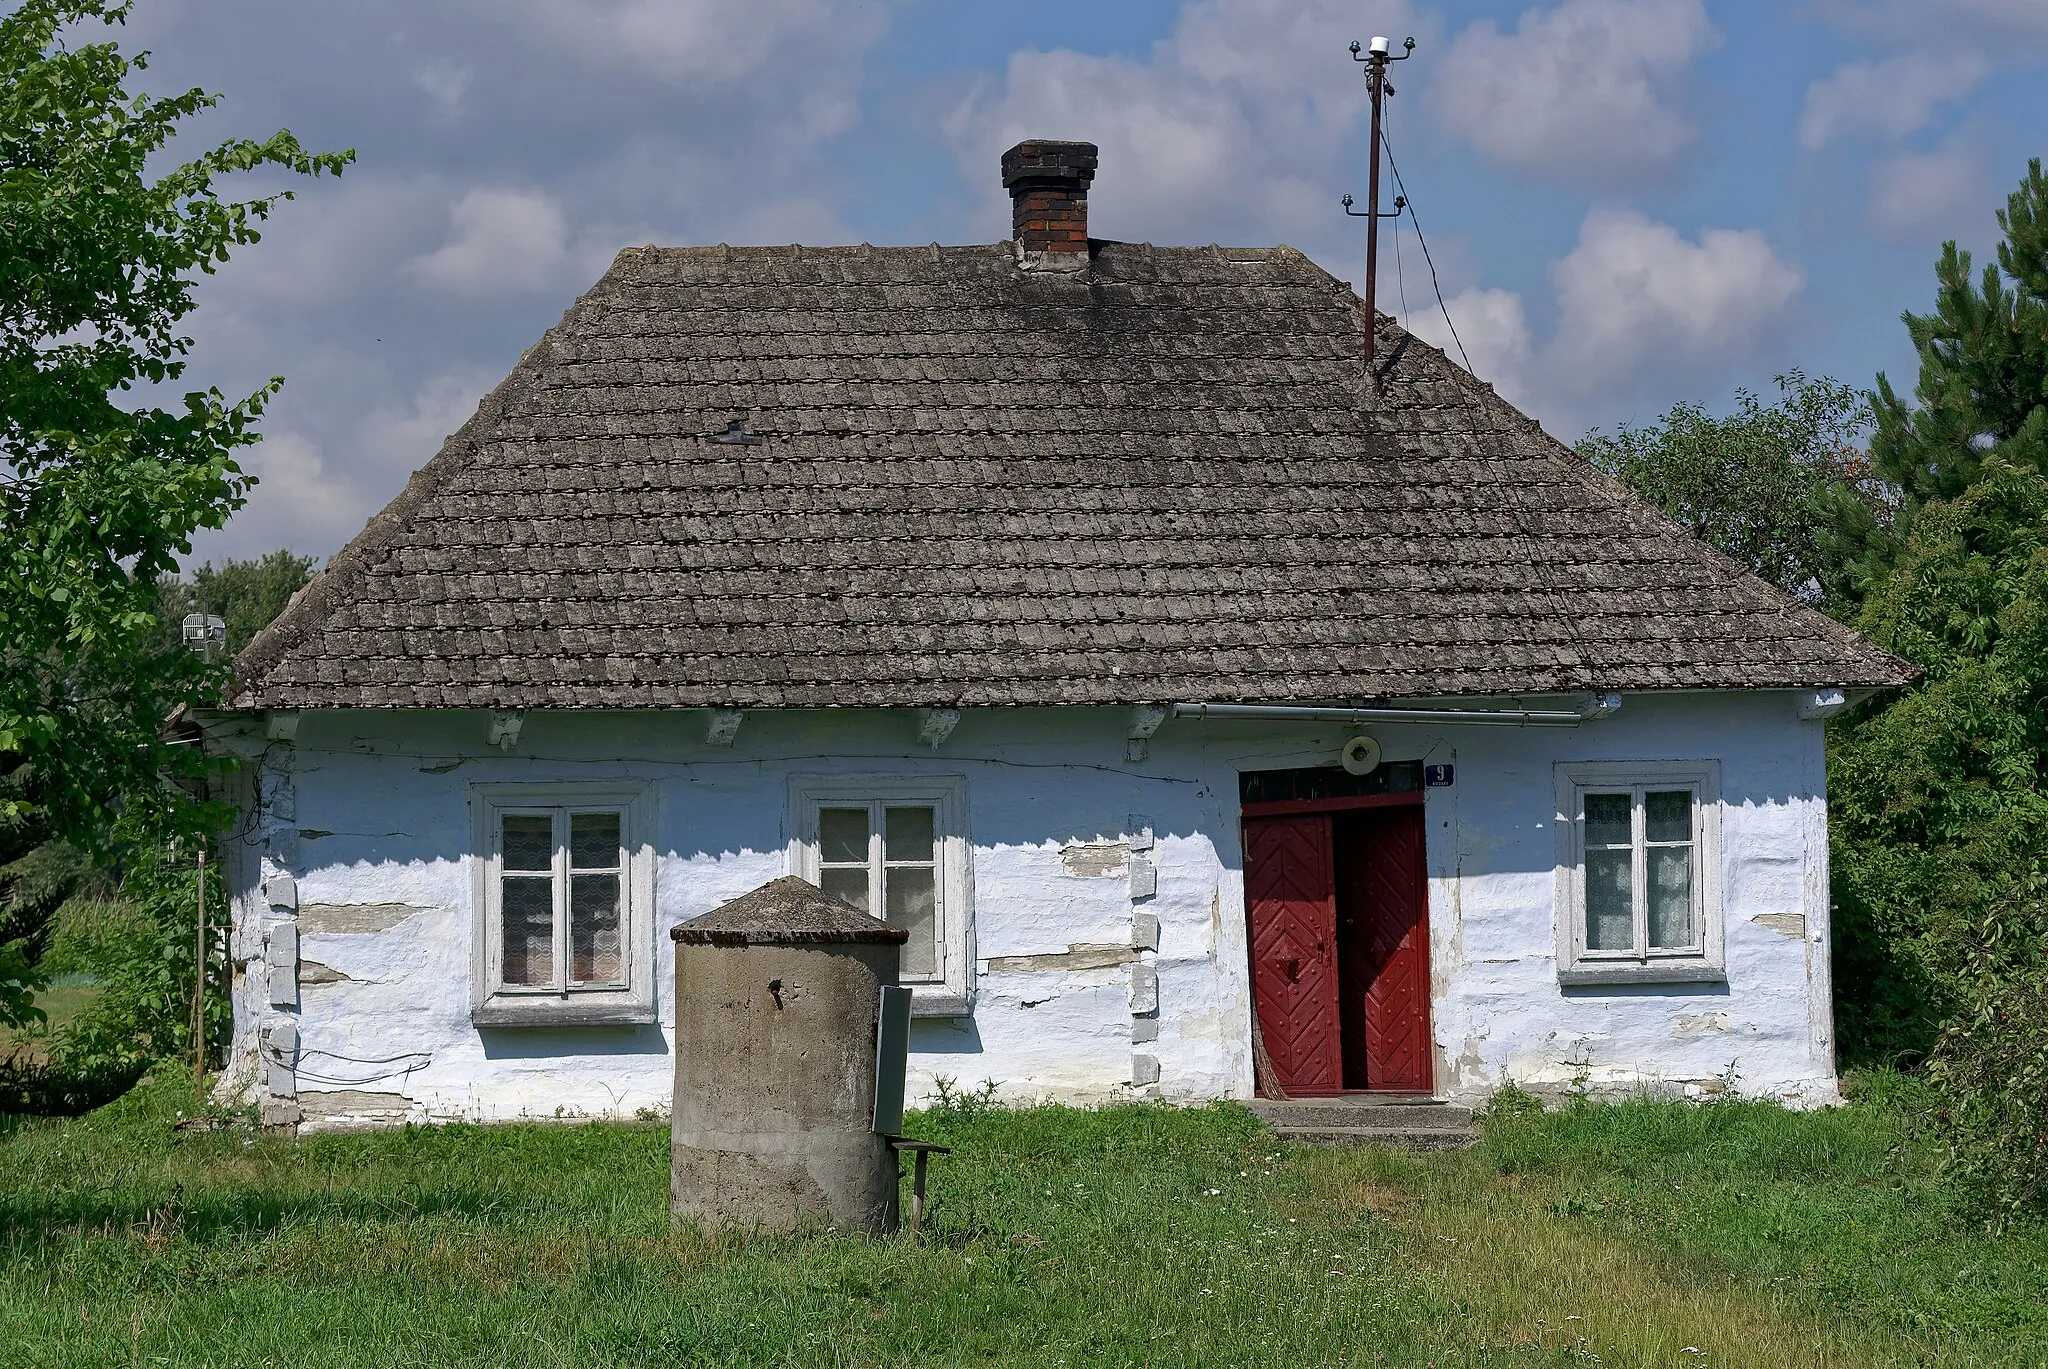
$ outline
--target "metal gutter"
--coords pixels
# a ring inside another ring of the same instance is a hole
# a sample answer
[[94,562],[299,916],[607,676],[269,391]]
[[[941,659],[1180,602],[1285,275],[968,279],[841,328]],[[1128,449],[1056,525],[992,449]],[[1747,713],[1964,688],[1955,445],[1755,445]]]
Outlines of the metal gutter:
[[1619,694],[1597,695],[1586,709],[1578,711],[1515,709],[1450,709],[1383,707],[1349,708],[1310,706],[1212,703],[1178,703],[1173,706],[1174,717],[1332,723],[1355,725],[1382,723],[1456,724],[1482,726],[1535,727],[1575,727],[1619,710]]

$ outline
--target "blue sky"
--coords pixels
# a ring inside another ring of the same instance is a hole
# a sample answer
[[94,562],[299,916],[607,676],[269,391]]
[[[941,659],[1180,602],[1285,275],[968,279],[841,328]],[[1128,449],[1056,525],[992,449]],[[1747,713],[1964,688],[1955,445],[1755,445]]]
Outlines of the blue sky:
[[[209,137],[291,128],[313,147],[355,146],[360,162],[339,181],[307,185],[256,247],[208,282],[195,320],[199,379],[244,392],[276,372],[288,380],[250,464],[265,482],[227,530],[199,544],[198,556],[251,555],[281,544],[324,557],[346,542],[624,244],[993,241],[1008,229],[997,155],[1018,136],[1087,137],[1104,149],[1090,212],[1096,235],[1161,243],[1293,244],[1345,279],[1362,280],[1363,233],[1336,200],[1364,189],[1363,89],[1346,45],[1379,33],[1419,40],[1397,77],[1390,134],[1474,368],[1567,440],[1692,399],[1717,407],[1793,366],[1867,386],[1880,368],[1911,379],[1900,310],[1927,306],[1934,258],[1947,237],[1983,253],[1996,241],[1995,209],[2048,139],[2048,0],[1553,0],[1445,4],[1414,0],[1042,0],[1029,6],[911,0],[140,0],[127,41],[154,51],[149,89],[204,85],[226,97],[199,132]],[[1411,233],[1384,244],[1382,304],[1435,342],[1448,340]]]

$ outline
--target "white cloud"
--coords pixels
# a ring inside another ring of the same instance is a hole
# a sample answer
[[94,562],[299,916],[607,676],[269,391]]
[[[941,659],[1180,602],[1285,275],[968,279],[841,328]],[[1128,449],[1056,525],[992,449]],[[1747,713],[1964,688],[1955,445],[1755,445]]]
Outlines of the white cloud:
[[1960,51],[1945,55],[1903,57],[1847,64],[1809,86],[1800,123],[1800,141],[1808,150],[1818,150],[1837,138],[1866,130],[1893,138],[1901,138],[1927,125],[1937,104],[1967,96],[1989,75],[1990,61],[1976,52]]
[[1700,0],[1568,0],[1552,8],[1525,11],[1511,37],[1486,20],[1474,24],[1455,37],[1430,92],[1432,106],[1443,123],[1497,163],[1580,182],[1608,183],[1633,179],[1666,170],[1698,137],[1698,127],[1676,103],[1678,90],[1698,59],[1720,42]]
[[409,473],[424,465],[438,452],[444,441],[472,417],[482,398],[502,378],[478,368],[464,367],[436,376],[420,386],[403,406],[378,409],[365,417],[356,435],[355,447],[362,459],[380,469]]
[[[1952,49],[1955,45],[2048,40],[2048,7],[2039,0],[1814,0],[1815,11],[1848,31],[1923,48],[1938,44]],[[1989,56],[2009,56],[2014,54],[1987,49]]]
[[1870,219],[1877,230],[1896,238],[1931,244],[1950,238],[1966,240],[1997,233],[1993,210],[2000,199],[1981,156],[1964,144],[1953,142],[1932,152],[1902,151],[1873,163],[1871,173]]
[[[1681,375],[1695,393],[1740,365],[1780,322],[1805,282],[1800,266],[1780,256],[1756,230],[1709,229],[1690,241],[1670,226],[1631,211],[1595,209],[1585,217],[1574,249],[1551,265],[1557,321],[1548,342],[1534,341],[1521,295],[1506,290],[1469,288],[1447,303],[1479,378],[1491,381],[1511,400],[1544,418],[1557,433],[1583,431],[1595,403],[1609,404]],[[1440,316],[1419,309],[1407,326],[1436,345],[1452,345]]]
[[[1297,237],[1327,226],[1337,213],[1334,199],[1363,147],[1363,82],[1344,45],[1351,37],[1366,38],[1353,4],[1340,0],[1200,0],[1185,7],[1173,32],[1142,60],[1061,50],[1015,52],[999,81],[986,82],[961,103],[946,123],[968,184],[976,188],[989,223],[1007,228],[1006,204],[995,172],[1000,151],[1025,137],[1078,138],[1099,144],[1103,166],[1091,194],[1091,227],[1098,235],[1169,242],[1210,239],[1270,242],[1277,236]],[[1401,35],[1426,28],[1399,2],[1380,8],[1374,30]]]
[[1956,9],[1967,15],[1977,18],[2015,34],[2048,38],[2048,8],[2038,0],[1950,0]]
[[1446,300],[1443,306],[1456,330],[1454,338],[1442,312],[1427,306],[1402,319],[1402,325],[1462,363],[1460,343],[1475,375],[1493,383],[1510,402],[1525,407],[1540,398],[1540,393],[1529,388],[1535,381],[1531,365],[1535,350],[1522,296],[1510,290],[1474,286]]
[[551,194],[535,189],[512,187],[477,187],[466,192],[452,205],[450,235],[440,247],[405,264],[405,273],[429,286],[471,296],[500,295],[549,290],[594,279],[613,253],[604,244],[618,245],[610,236],[592,229],[573,235],[565,209]]
[[223,530],[204,534],[196,542],[194,559],[256,556],[280,546],[332,552],[354,537],[385,499],[402,488],[410,473],[431,460],[448,436],[466,422],[498,377],[475,367],[462,367],[429,379],[398,404],[376,408],[326,444],[298,427],[275,427],[243,457],[243,465],[259,479],[248,504]]
[[445,119],[454,118],[473,83],[474,74],[469,65],[445,59],[432,58],[417,64],[411,74],[412,83],[430,98],[439,117]]
[[1678,360],[1717,361],[1735,355],[1777,317],[1805,283],[1802,269],[1778,256],[1760,231],[1709,228],[1691,243],[1671,227],[1634,212],[1596,209],[1585,218],[1576,248],[1551,268],[1561,317],[1554,346],[1572,371],[1588,379],[1623,374],[1659,353]]
[[195,538],[194,560],[258,556],[279,546],[337,548],[359,531],[368,513],[360,488],[346,471],[334,468],[314,439],[300,431],[271,431],[242,458],[242,465],[259,480],[247,504],[222,531]]
[[[824,44],[843,54],[867,48],[887,30],[890,6],[885,0],[859,5],[835,4],[827,0],[520,0],[506,8],[534,39],[592,64],[631,69],[672,84],[730,85],[744,80],[778,57],[786,46]],[[486,13],[505,13],[493,5]]]
[[445,202],[446,190],[432,178],[395,180],[353,170],[338,180],[294,186],[300,198],[279,206],[262,228],[262,241],[239,252],[212,282],[214,296],[242,308],[315,305],[344,301],[376,279],[389,277],[393,259],[417,251],[423,241],[431,241]]

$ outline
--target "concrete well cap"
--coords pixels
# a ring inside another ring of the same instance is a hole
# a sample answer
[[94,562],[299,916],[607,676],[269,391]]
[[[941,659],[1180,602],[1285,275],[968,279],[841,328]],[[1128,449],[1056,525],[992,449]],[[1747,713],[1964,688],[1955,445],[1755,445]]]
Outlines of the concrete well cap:
[[673,928],[670,935],[677,943],[740,946],[752,944],[775,945],[818,943],[905,943],[909,934],[824,895],[819,887],[793,875],[772,881],[736,899]]

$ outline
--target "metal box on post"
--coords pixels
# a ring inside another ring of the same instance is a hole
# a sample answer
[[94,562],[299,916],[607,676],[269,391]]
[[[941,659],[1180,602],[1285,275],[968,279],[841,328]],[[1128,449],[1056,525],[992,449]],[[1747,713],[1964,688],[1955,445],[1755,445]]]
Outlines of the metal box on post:
[[671,1208],[676,1217],[702,1226],[777,1231],[828,1225],[879,1233],[894,1228],[897,1214],[897,1164],[887,1136],[877,1131],[877,1064],[883,988],[895,985],[904,932],[828,898],[815,885],[787,876],[676,927],[676,1068],[672,1131]]

